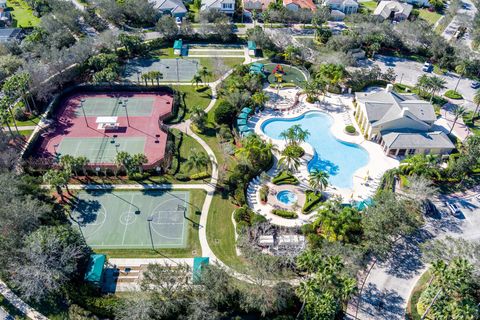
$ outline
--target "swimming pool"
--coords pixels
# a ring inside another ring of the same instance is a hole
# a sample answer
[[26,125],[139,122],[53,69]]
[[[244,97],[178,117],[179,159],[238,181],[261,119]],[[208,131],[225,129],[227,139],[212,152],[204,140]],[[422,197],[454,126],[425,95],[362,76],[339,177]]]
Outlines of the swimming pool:
[[330,116],[322,112],[316,111],[310,111],[298,117],[289,119],[279,118],[274,118],[266,120],[262,125],[261,130],[268,136],[272,138],[281,140],[280,133],[296,124],[302,125],[302,129],[310,131],[310,136],[306,141],[316,150],[313,158],[308,165],[308,171],[315,169],[326,171],[330,176],[329,181],[331,185],[341,188],[352,188],[353,184],[353,176],[356,170],[368,164],[369,158],[367,151],[357,144],[349,143],[341,141],[334,137],[330,130],[333,120]]

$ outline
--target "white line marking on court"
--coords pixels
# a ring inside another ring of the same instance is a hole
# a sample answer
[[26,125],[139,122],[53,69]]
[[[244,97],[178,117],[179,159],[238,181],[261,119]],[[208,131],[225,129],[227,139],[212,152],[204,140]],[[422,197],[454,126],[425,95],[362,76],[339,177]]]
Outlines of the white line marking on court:
[[[124,240],[125,240],[126,233],[128,226],[128,224],[126,224],[125,227],[122,240],[122,245],[124,244]],[[132,194],[131,199],[129,204],[129,208],[127,212],[130,212],[131,210],[133,199],[135,194]]]

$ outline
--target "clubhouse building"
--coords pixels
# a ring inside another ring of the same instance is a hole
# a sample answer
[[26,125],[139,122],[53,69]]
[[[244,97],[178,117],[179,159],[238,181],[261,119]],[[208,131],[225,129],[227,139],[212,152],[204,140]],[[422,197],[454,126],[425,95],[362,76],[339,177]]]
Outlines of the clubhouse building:
[[433,105],[427,101],[421,100],[418,96],[411,94],[400,94],[392,91],[393,86],[389,84],[385,90],[367,93],[355,93],[355,118],[365,138],[377,142],[382,146],[385,153],[390,156],[401,157],[416,154],[448,154],[456,147],[443,131],[436,131],[432,129],[436,116]]

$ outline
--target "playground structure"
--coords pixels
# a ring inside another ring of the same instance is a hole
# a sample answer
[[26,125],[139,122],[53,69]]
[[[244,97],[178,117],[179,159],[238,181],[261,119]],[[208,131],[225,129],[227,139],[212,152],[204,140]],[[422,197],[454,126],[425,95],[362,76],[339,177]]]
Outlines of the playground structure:
[[282,83],[283,81],[283,76],[287,74],[282,66],[283,65],[277,64],[273,70],[272,73],[275,77],[277,83]]

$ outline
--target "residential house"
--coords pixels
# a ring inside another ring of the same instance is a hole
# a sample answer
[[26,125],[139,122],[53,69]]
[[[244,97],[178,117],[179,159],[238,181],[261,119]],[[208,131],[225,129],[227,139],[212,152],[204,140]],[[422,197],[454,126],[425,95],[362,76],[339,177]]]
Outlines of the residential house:
[[356,0],[325,0],[323,4],[327,6],[332,10],[336,10],[341,12],[347,15],[357,13],[359,6]]
[[258,12],[264,11],[268,8],[269,4],[274,2],[274,0],[242,0],[243,9],[248,12],[252,12],[254,10]]
[[16,28],[0,28],[0,43],[4,43],[12,41],[16,41],[20,40],[23,34],[22,29]]
[[[331,10],[330,13],[330,21],[342,21],[344,20],[346,16],[342,11],[336,10]],[[341,33],[340,32],[339,33],[337,29],[337,34]],[[333,29],[332,32],[333,34]]]
[[158,11],[165,15],[166,14],[170,15],[176,18],[183,18],[187,14],[187,10],[182,0],[153,0],[151,2]]
[[222,12],[228,15],[233,15],[235,11],[235,0],[202,0],[201,11],[203,11],[213,9],[217,9]]
[[7,27],[11,25],[12,19],[10,12],[5,10],[5,9],[0,7],[0,28],[2,28]]
[[355,118],[365,138],[379,143],[387,155],[394,156],[403,156],[417,154],[448,154],[456,147],[444,132],[432,130],[432,126],[436,119],[436,115],[432,104],[419,98],[412,94],[400,94],[392,91],[393,86],[389,85],[386,89],[378,92],[364,93],[355,93]]
[[404,2],[405,2],[412,5],[420,7],[429,7],[431,6],[428,0],[404,0]]
[[413,10],[413,6],[409,4],[404,3],[395,1],[381,1],[378,5],[373,14],[378,17],[382,20],[401,21],[408,19],[412,10]]
[[300,9],[308,9],[314,11],[318,10],[316,6],[312,0],[283,0],[283,6],[289,10],[293,11],[297,11]]

